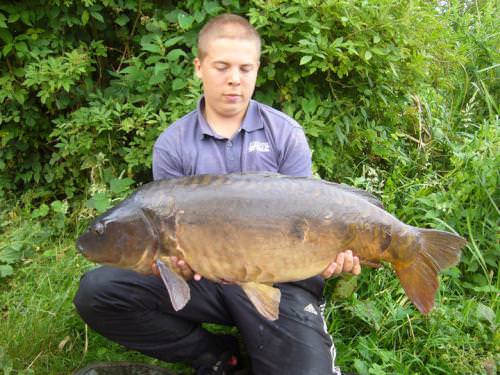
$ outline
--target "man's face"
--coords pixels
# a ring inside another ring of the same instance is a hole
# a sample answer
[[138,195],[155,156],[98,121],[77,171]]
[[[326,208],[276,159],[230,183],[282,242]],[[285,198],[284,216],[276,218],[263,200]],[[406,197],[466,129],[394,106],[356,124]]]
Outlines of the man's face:
[[215,112],[218,116],[227,117],[238,116],[245,112],[254,91],[259,65],[259,54],[257,42],[252,40],[217,38],[209,41],[206,49],[207,53],[201,62],[197,57],[194,61],[196,75],[202,80],[207,110]]

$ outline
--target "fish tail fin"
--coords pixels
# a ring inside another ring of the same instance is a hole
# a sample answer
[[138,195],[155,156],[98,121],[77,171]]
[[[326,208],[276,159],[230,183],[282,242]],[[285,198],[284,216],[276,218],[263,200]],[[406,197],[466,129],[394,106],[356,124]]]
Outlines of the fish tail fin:
[[439,285],[438,274],[441,270],[454,265],[458,263],[461,252],[460,250],[467,242],[464,238],[452,233],[442,231],[419,228],[419,240],[421,247],[418,253],[414,259],[410,264],[395,264],[395,270],[407,295],[423,314],[428,314],[434,305],[435,295]]

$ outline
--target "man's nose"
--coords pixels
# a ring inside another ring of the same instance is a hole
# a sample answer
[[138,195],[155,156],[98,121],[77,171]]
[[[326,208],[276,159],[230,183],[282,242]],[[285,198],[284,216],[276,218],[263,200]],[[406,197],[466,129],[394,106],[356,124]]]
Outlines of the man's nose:
[[239,85],[240,83],[240,73],[238,68],[233,68],[235,69],[231,69],[230,73],[229,82],[230,85]]

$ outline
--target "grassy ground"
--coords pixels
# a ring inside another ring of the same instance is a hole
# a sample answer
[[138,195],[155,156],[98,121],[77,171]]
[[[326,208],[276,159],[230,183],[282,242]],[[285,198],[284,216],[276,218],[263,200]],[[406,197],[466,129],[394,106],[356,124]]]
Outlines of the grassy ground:
[[[337,346],[337,362],[347,370],[365,374],[494,374],[499,358],[500,335],[498,331],[498,306],[496,293],[466,294],[456,282],[452,269],[442,277],[442,287],[437,302],[437,308],[427,317],[421,316],[407,300],[394,274],[388,268],[379,270],[364,269],[362,277],[332,281],[328,286],[327,324]],[[0,373],[9,374],[68,374],[92,361],[134,361],[157,364],[158,362],[114,344],[89,330],[78,317],[72,305],[72,298],[76,290],[79,278],[92,265],[75,253],[74,242],[76,235],[69,232],[56,242],[48,237],[36,250],[34,255],[16,268],[12,277],[0,279]],[[9,239],[9,231],[18,231],[21,219],[4,233],[3,240]]]

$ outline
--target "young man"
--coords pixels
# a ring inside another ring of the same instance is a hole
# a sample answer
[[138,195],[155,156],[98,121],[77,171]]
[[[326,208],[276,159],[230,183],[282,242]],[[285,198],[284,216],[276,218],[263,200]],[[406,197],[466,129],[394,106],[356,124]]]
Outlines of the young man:
[[[75,303],[79,313],[92,328],[112,340],[156,358],[170,362],[184,361],[192,364],[200,374],[232,374],[237,367],[238,347],[234,337],[227,335],[214,335],[203,329],[201,322],[234,325],[238,328],[250,359],[253,374],[321,375],[340,373],[334,365],[335,353],[321,313],[323,279],[342,272],[360,273],[359,259],[347,250],[336,257],[321,276],[299,282],[279,284],[282,295],[279,320],[269,322],[254,309],[239,286],[211,282],[194,273],[182,259],[174,259],[178,272],[190,281],[191,299],[184,309],[175,312],[171,306],[167,292],[159,277],[139,275],[133,272],[105,267],[87,273],[82,279]],[[260,60],[260,37],[254,28],[242,17],[226,14],[214,18],[200,31],[197,56],[194,61],[195,71],[203,83],[204,96],[200,99],[197,109],[174,123],[160,135],[154,147],[153,160],[153,174],[155,179],[201,174],[221,174],[237,172],[267,171],[296,176],[311,176],[311,154],[302,128],[292,119],[279,111],[252,100]]]

